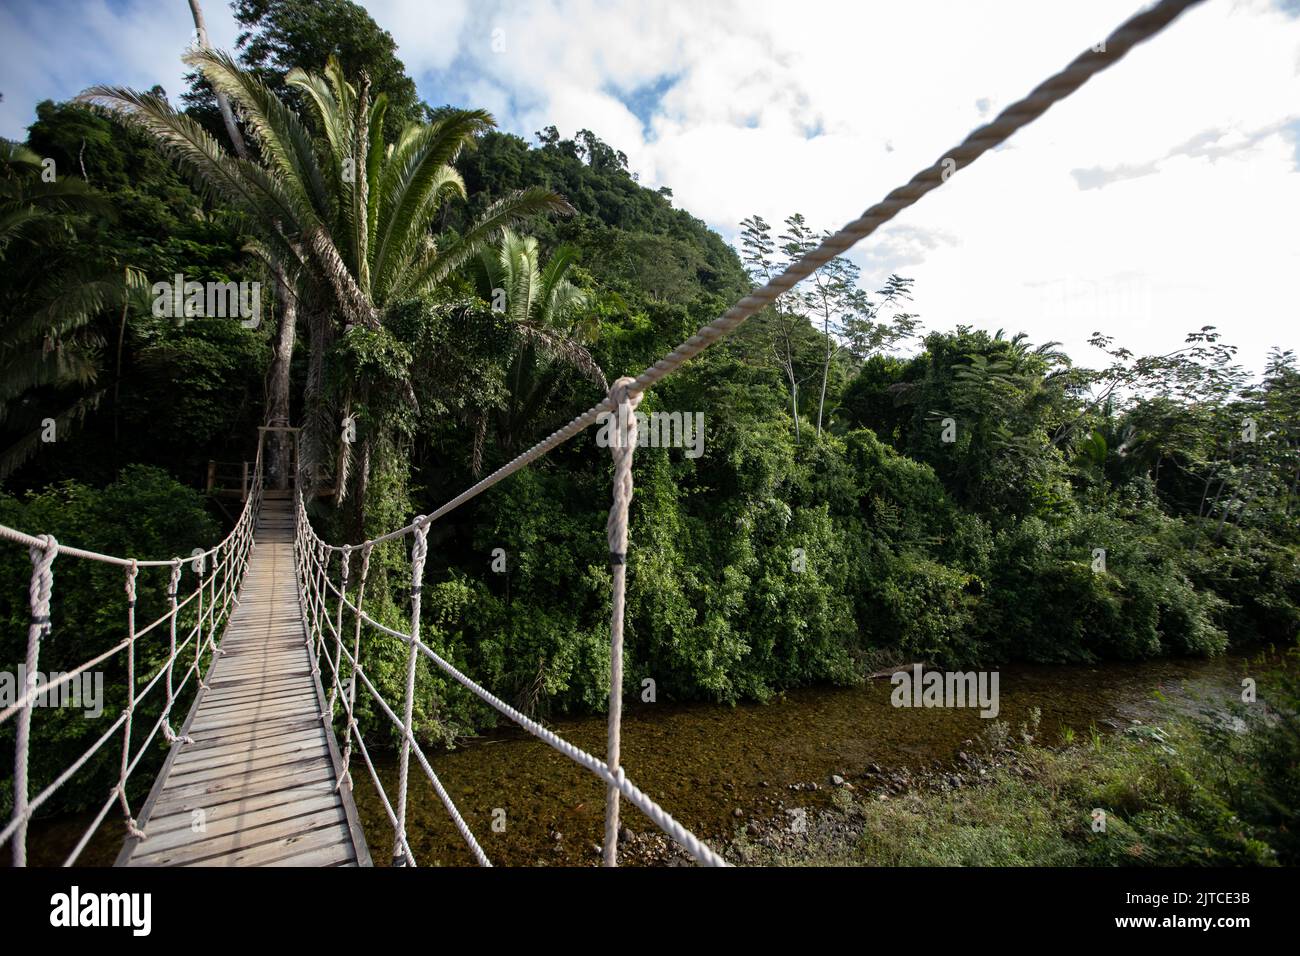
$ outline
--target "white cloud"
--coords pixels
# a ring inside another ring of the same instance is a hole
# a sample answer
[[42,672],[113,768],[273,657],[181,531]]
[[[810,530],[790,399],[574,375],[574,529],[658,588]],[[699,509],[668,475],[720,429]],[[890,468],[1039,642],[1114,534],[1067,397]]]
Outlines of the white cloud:
[[[1240,346],[1247,364],[1259,368],[1269,344],[1298,345],[1294,315],[1300,248],[1300,176],[1296,176],[1296,144],[1282,124],[1300,118],[1300,25],[1263,2],[1206,4],[1184,18],[911,210],[853,253],[874,283],[894,268],[916,277],[916,306],[934,328],[962,323],[1027,331],[1034,340],[1060,339],[1081,359],[1091,331],[1108,331],[1135,350],[1172,350],[1192,328],[1215,323]],[[474,76],[489,75],[512,96],[502,124],[524,135],[550,122],[569,134],[584,125],[624,151],[646,185],[671,185],[677,202],[731,237],[741,218],[757,211],[774,223],[797,209],[818,225],[835,228],[887,193],[1134,12],[1132,0],[1080,4],[933,2],[889,6],[766,2],[623,4],[553,1],[480,7],[477,22],[501,28],[512,46],[492,56],[482,44],[467,43],[458,62],[433,78],[451,99]],[[643,123],[621,102],[635,89],[665,78],[672,82]]]
[[[428,101],[487,107],[506,128],[525,136],[551,123],[568,135],[585,126],[625,153],[644,184],[672,186],[676,202],[732,237],[740,219],[756,211],[775,223],[797,209],[818,226],[837,227],[870,205],[1134,12],[1137,0],[1099,0],[1090,4],[949,0],[895,4],[730,0],[502,0],[498,2],[370,0],[364,4],[399,43],[398,51]],[[1216,323],[1258,369],[1269,345],[1300,346],[1295,313],[1300,269],[1300,178],[1296,170],[1300,105],[1300,23],[1265,0],[1224,0],[1199,7],[907,212],[853,253],[873,284],[894,268],[916,278],[916,306],[932,328],[962,323],[1027,331],[1034,340],[1060,339],[1081,359],[1089,332],[1105,330],[1136,351],[1169,351],[1192,328]],[[56,0],[19,11],[0,10],[4,46],[0,132],[19,136],[37,98],[66,97],[95,81],[181,89],[178,56],[191,30],[185,4]],[[215,43],[230,45],[236,30],[225,5],[211,0],[206,11]]]

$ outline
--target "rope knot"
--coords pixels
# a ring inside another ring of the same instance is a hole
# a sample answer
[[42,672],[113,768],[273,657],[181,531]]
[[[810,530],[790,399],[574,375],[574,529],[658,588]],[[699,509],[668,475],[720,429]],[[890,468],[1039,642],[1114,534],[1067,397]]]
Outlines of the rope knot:
[[39,625],[41,634],[48,634],[51,628],[50,617],[50,605],[52,594],[53,581],[52,564],[58,552],[58,544],[53,535],[45,534],[43,547],[32,546],[29,550],[33,568],[29,588],[29,600],[33,624]]
[[610,388],[609,395],[614,405],[615,424],[610,445],[617,462],[621,452],[628,452],[635,447],[637,439],[637,423],[635,412],[643,397],[643,392],[630,390],[637,380],[626,376],[616,380]]
[[174,601],[178,592],[179,583],[182,571],[182,563],[180,558],[174,557],[171,562],[171,569],[168,590],[170,598]]
[[138,565],[136,560],[132,559],[126,573],[125,592],[128,598],[129,606],[133,606],[136,600],[136,581],[138,574]]
[[425,523],[425,516],[419,516],[415,522],[414,538],[412,546],[412,594],[413,600],[419,597],[427,555],[427,538],[430,527]]
[[610,443],[610,448],[614,463],[613,502],[607,522],[607,535],[611,564],[621,565],[626,562],[628,510],[633,492],[632,455],[637,443],[638,426],[635,411],[642,398],[641,392],[630,391],[636,380],[629,377],[621,377],[611,386],[609,394],[615,405],[615,421]]

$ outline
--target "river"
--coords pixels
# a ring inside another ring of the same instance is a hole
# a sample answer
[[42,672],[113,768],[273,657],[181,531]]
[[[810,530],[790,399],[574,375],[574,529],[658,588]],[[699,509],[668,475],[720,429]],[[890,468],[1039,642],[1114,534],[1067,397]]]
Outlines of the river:
[[[803,688],[764,705],[630,704],[623,719],[622,763],[630,779],[694,832],[710,840],[727,839],[748,817],[773,814],[779,806],[813,805],[830,797],[826,784],[833,773],[856,781],[872,763],[885,770],[949,762],[990,723],[974,709],[911,709],[892,706],[890,680],[876,679],[854,688]],[[603,832],[604,784],[522,730],[501,730],[431,756],[429,761],[492,861],[498,865],[596,865]],[[1191,713],[1204,706],[1219,710],[1240,694],[1240,679],[1249,672],[1248,657],[1232,656],[1209,660],[1167,660],[1087,666],[1014,666],[1000,670],[1000,718],[1017,730],[1036,706],[1041,712],[1039,740],[1055,743],[1066,726],[1083,736],[1092,726],[1104,731],[1155,717],[1171,706]],[[412,757],[408,830],[414,855],[421,865],[472,865],[474,861],[421,768]],[[392,855],[392,828],[363,763],[353,763],[356,799],[375,864],[384,866]],[[571,742],[599,756],[605,752],[604,716],[552,720],[548,725]],[[387,755],[376,763],[388,794],[396,796],[396,758]],[[635,832],[654,830],[655,826],[624,800],[621,819]],[[820,783],[821,789],[790,792],[791,784]]]

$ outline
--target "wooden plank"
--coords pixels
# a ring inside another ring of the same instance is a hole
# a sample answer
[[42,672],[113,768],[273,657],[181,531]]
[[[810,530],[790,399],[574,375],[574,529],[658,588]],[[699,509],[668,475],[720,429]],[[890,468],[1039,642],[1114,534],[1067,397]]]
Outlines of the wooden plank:
[[336,778],[323,765],[305,773],[291,773],[275,777],[264,777],[254,781],[235,780],[214,782],[207,786],[197,785],[193,787],[173,788],[157,804],[157,812],[165,814],[186,811],[297,788],[306,791],[324,782],[334,785]]
[[259,737],[255,740],[235,740],[223,743],[219,742],[202,746],[184,747],[173,766],[177,769],[195,763],[218,761],[230,755],[246,753],[251,745],[260,753],[266,754],[281,751],[309,743],[324,743],[324,728],[308,728],[268,738]]
[[256,752],[252,751],[234,763],[224,764],[199,763],[173,769],[174,786],[186,786],[209,780],[229,778],[243,778],[249,780],[267,776],[289,766],[296,766],[300,769],[308,769],[302,764],[318,762],[328,756],[328,749],[322,739],[313,748],[262,757],[252,755]]
[[180,829],[187,829],[191,826],[194,809],[204,810],[209,827],[216,821],[276,808],[291,808],[317,801],[327,801],[338,798],[332,781],[326,780],[317,783],[247,796],[235,800],[213,803],[197,803],[193,806],[171,810],[164,813],[155,813],[150,822],[149,842],[157,835]]
[[[370,861],[348,787],[337,787],[341,762],[331,723],[322,717],[327,702],[320,675],[312,673],[312,649],[306,640],[293,560],[292,515],[286,505],[278,528],[259,522],[254,553],[220,646],[222,651],[205,675],[205,683],[181,731],[195,742],[173,746],[139,818],[146,840],[127,839],[118,865],[369,865]],[[195,810],[203,810],[203,832],[193,830]]]
[[254,720],[269,721],[281,718],[290,719],[318,713],[309,705],[305,707],[301,704],[276,706],[269,703],[266,707],[233,713],[216,713],[210,716],[202,715],[204,719],[195,723],[193,729],[200,733],[210,730],[251,725]]
[[133,860],[134,865],[183,865],[211,857],[250,853],[265,844],[293,846],[322,828],[326,829],[325,840],[338,841],[342,835],[339,827],[346,819],[341,806],[334,806],[327,809],[255,827],[243,828],[231,833],[208,838],[206,834],[194,834],[198,839],[181,845],[150,852],[148,840],[142,843]]
[[137,852],[137,858],[144,862],[146,857],[188,846],[201,850],[203,841],[256,833],[259,827],[279,824],[326,811],[342,812],[341,803],[336,794],[331,793],[321,796],[247,810],[242,804],[224,805],[229,808],[223,815],[221,807],[203,808],[203,830],[196,833],[192,827],[192,815],[181,816],[177,825],[161,830],[151,823],[147,838]]
[[187,865],[210,866],[333,866],[354,860],[352,845],[345,841],[338,841],[333,831],[320,831],[316,833],[274,844],[256,847],[230,856],[213,858]]
[[298,733],[315,729],[323,729],[323,722],[314,715],[310,718],[304,718],[292,721],[277,721],[274,725],[262,726],[247,726],[217,731],[202,735],[193,735],[194,744],[185,746],[181,753],[213,747],[230,745],[240,741],[245,741],[253,747],[261,742],[292,733]]
[[291,746],[274,747],[268,753],[260,749],[247,749],[242,752],[229,752],[225,754],[174,766],[172,773],[177,785],[187,784],[202,779],[209,779],[212,771],[230,775],[253,776],[265,770],[311,758],[315,759],[328,751],[323,734],[314,739],[304,739]]

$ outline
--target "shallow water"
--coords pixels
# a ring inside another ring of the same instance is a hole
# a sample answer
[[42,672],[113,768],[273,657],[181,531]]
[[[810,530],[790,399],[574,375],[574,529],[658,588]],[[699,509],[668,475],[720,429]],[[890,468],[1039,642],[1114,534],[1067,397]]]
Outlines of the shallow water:
[[[885,769],[950,761],[991,723],[972,709],[892,707],[890,680],[877,679],[855,688],[809,688],[792,691],[768,705],[637,705],[623,719],[622,763],[630,779],[697,835],[713,840],[728,837],[744,822],[733,815],[738,807],[747,816],[773,813],[778,801],[812,803],[828,798],[828,791],[791,793],[788,784],[826,781],[835,772],[853,780],[873,763]],[[603,833],[604,785],[596,777],[522,731],[506,730],[464,743],[455,750],[430,755],[430,763],[493,863],[500,865],[596,865]],[[1035,706],[1041,710],[1039,740],[1055,743],[1066,726],[1083,735],[1094,725],[1103,731],[1152,716],[1166,706],[1193,712],[1202,706],[1220,710],[1239,697],[1241,676],[1250,673],[1247,657],[1230,657],[1207,661],[1169,661],[1088,666],[1018,666],[1001,669],[999,717],[1017,731]],[[412,758],[408,826],[413,852],[420,865],[471,865],[475,862],[422,770]],[[376,865],[387,865],[392,852],[392,828],[363,763],[353,764],[356,799]],[[575,745],[602,757],[605,749],[604,716],[554,720],[549,726]],[[394,755],[376,760],[386,791],[395,798],[397,774]],[[635,832],[654,830],[654,825],[624,801],[621,820]],[[504,832],[493,828],[503,810]]]

